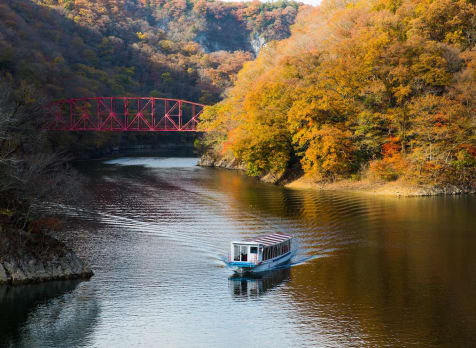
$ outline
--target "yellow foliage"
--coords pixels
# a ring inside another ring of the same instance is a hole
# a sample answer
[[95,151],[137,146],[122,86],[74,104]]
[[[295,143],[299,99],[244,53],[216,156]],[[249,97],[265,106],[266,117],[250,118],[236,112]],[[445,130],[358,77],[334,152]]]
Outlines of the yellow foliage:
[[332,126],[325,125],[318,129],[313,129],[300,139],[308,141],[308,146],[301,161],[304,171],[318,179],[325,180],[334,179],[345,176],[351,172],[352,168],[352,157],[354,149],[352,141],[352,135],[350,131],[345,131]]
[[[218,125],[209,136],[223,128],[227,129],[224,140],[238,157],[246,162],[253,173],[266,171],[272,168],[286,168],[294,158],[299,159],[305,173],[322,180],[330,180],[347,176],[368,166],[372,176],[379,179],[393,180],[403,175],[417,176],[422,180],[438,177],[438,172],[459,181],[455,173],[464,169],[466,174],[460,176],[467,182],[474,164],[459,153],[461,146],[476,143],[474,117],[475,83],[474,24],[475,6],[465,0],[409,0],[337,1],[322,1],[321,6],[301,12],[289,39],[274,43],[263,50],[254,62],[246,63],[238,75],[236,83],[214,114],[214,124]],[[398,146],[387,143],[389,139],[398,139]],[[471,183],[476,186],[476,177]]]

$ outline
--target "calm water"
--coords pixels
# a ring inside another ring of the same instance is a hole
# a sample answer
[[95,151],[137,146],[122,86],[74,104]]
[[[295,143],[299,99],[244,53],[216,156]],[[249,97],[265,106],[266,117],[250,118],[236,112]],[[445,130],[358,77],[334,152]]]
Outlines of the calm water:
[[[259,183],[236,172],[195,167],[195,159],[122,158],[114,161],[82,163],[81,168],[90,177],[90,186],[95,198],[91,206],[79,211],[64,209],[71,220],[62,236],[93,268],[96,274],[89,282],[59,282],[13,288],[0,288],[0,346],[15,347],[332,347],[426,346],[467,347],[476,345],[476,197],[391,198],[347,193],[296,191]],[[259,278],[233,278],[221,260],[232,240],[276,231],[294,234],[301,246],[291,268],[278,270]]]

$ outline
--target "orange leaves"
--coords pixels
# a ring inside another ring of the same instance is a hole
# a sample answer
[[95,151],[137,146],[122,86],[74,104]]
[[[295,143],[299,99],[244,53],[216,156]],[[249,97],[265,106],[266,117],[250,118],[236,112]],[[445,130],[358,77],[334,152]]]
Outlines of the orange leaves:
[[409,171],[409,164],[407,160],[400,154],[396,154],[392,156],[384,158],[385,159],[371,161],[369,167],[369,174],[371,179],[378,180],[392,181],[397,179],[401,176]]
[[337,178],[345,176],[351,172],[352,168],[352,159],[355,148],[352,141],[352,133],[333,126],[324,125],[319,129],[314,128],[303,137],[308,140],[308,146],[301,161],[304,171],[315,178],[321,180],[334,180]]
[[203,75],[209,78],[213,84],[222,89],[225,89],[231,86],[232,82],[236,81],[236,75],[246,61],[250,61],[252,57],[251,53],[242,51],[229,52],[223,51],[219,51],[207,55],[207,62],[203,65],[207,65],[202,69]]
[[179,16],[185,11],[187,7],[187,3],[186,0],[170,0],[172,1],[168,1],[164,4],[164,8],[168,10],[171,14],[175,16]]
[[382,145],[382,154],[384,157],[391,157],[395,155],[401,151],[401,144],[399,143],[399,139],[395,137],[390,137],[387,142]]
[[402,146],[399,137],[389,137],[386,142],[382,146],[382,152],[383,159],[371,161],[369,167],[369,174],[372,179],[379,179],[387,181],[395,180],[410,170],[409,166],[410,164],[406,158],[401,153]]
[[[474,152],[458,146],[475,143],[474,124],[474,55],[468,50],[461,53],[461,48],[474,40],[473,23],[469,18],[475,7],[468,2],[444,0],[376,0],[373,7],[363,0],[356,3],[333,1],[323,1],[319,8],[303,10],[289,39],[268,45],[254,61],[245,65],[224,103],[230,106],[228,120],[235,123],[229,136],[231,149],[249,164],[252,172],[266,170],[275,158],[286,159],[275,152],[298,157],[305,172],[325,181],[347,176],[369,165],[371,175],[377,179],[394,180],[402,176],[417,175],[424,181],[426,175],[436,178],[454,163],[458,163],[451,175],[471,165]],[[443,9],[448,9],[452,17],[448,16]],[[290,151],[286,141],[293,145]]]

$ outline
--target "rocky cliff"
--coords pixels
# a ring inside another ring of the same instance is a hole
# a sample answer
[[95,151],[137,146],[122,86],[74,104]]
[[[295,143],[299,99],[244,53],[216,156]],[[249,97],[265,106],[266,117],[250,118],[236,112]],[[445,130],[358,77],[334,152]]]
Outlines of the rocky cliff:
[[49,235],[37,233],[34,234],[13,229],[5,229],[0,227],[0,284],[15,284],[46,281],[46,280],[65,279],[89,278],[94,274],[76,254],[62,243]]
[[[212,151],[210,151],[203,154],[198,161],[198,165],[204,167],[212,167],[223,168],[233,170],[248,171],[245,163],[241,162],[231,155],[225,155],[217,154]],[[297,179],[303,175],[302,170],[297,163],[286,170],[278,173],[264,173],[263,175],[256,177],[261,181],[267,183],[279,185],[285,185]]]
[[229,169],[234,170],[241,170],[246,171],[246,167],[245,164],[240,162],[235,158],[231,156],[224,156],[216,154],[211,152],[207,152],[201,156],[198,162],[198,165],[204,167],[217,167]]

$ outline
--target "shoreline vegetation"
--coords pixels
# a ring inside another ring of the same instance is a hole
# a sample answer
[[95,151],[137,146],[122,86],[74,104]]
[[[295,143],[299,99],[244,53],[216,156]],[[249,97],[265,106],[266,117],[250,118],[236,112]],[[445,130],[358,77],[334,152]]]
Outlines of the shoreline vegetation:
[[399,1],[379,0],[345,1],[323,0],[319,6],[300,11],[293,26],[289,38],[273,42],[262,49],[255,60],[244,64],[232,86],[226,91],[224,100],[204,109],[199,126],[206,133],[199,143],[202,152],[220,158],[235,158],[249,175],[280,184],[294,180],[293,170],[301,171],[304,177],[290,186],[412,195],[470,192],[476,191],[476,72],[475,29],[476,7],[472,2],[463,0],[403,0]]
[[[298,166],[276,175],[268,174],[257,177],[263,182],[282,186],[293,189],[308,189],[328,191],[354,192],[367,194],[406,197],[415,197],[445,195],[472,194],[476,194],[476,188],[466,187],[460,187],[453,185],[440,186],[434,185],[424,185],[407,182],[402,179],[388,182],[384,181],[376,181],[366,178],[358,180],[343,179],[332,182],[318,182],[307,176],[303,175],[302,171]],[[200,157],[198,165],[204,167],[213,167],[246,172],[246,165],[235,158],[229,157],[211,156],[208,152]]]
[[357,181],[345,180],[329,183],[321,183],[315,182],[308,178],[303,177],[285,185],[286,187],[294,189],[311,189],[329,191],[349,191],[368,194],[404,197],[417,197],[443,195],[474,194],[476,190],[470,189],[460,188],[456,186],[449,185],[445,187],[441,187],[425,185],[418,185],[406,182],[402,180],[398,180],[394,182],[373,182],[367,179]]

